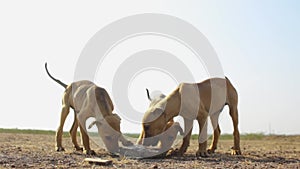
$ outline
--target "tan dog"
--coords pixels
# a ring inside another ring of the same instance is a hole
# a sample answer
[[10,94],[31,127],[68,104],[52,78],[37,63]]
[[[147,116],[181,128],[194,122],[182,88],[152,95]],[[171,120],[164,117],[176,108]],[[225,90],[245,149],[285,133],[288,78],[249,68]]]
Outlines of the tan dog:
[[[158,150],[162,153],[167,152],[171,147],[177,136],[178,131],[181,134],[179,135],[183,135],[183,131],[179,123],[178,122],[174,122],[173,118],[165,125],[163,134],[161,134],[157,140],[157,142],[153,142],[152,146],[158,146]],[[150,103],[149,107],[153,107],[155,105],[164,98],[167,97],[163,94],[160,94],[151,98],[148,89],[146,89],[148,99],[150,102]],[[141,133],[137,141],[137,144],[140,145],[142,144],[145,136],[144,134],[144,130],[142,129]]]
[[176,116],[181,115],[184,119],[185,137],[183,138],[183,142],[180,148],[175,153],[182,156],[186,151],[189,143],[192,130],[193,120],[197,119],[200,128],[199,135],[199,148],[197,151],[196,155],[206,157],[207,153],[206,149],[207,145],[207,125],[206,121],[209,114],[214,128],[213,142],[209,149],[209,152],[214,152],[217,147],[217,144],[220,133],[220,129],[218,123],[219,114],[225,105],[228,105],[230,110],[230,114],[232,118],[234,129],[234,145],[232,149],[232,154],[234,155],[241,154],[240,147],[240,140],[238,126],[238,112],[237,107],[238,97],[235,89],[228,79],[212,78],[199,83],[190,84],[188,83],[182,83],[169,95],[148,109],[144,116],[143,121],[144,138],[148,138],[142,143],[145,145],[151,145],[156,142],[158,138],[155,137],[164,131],[165,124]]
[[[154,106],[155,105],[164,98],[167,97],[163,94],[162,94],[155,96],[152,98],[150,96],[149,91],[150,90],[146,89],[148,99],[150,102],[149,108]],[[145,136],[144,137],[144,132],[143,127],[140,135],[139,138],[138,138],[136,143],[139,145],[141,145],[143,142],[143,140]],[[174,119],[171,119],[169,125],[171,126],[174,121],[172,120]],[[153,142],[152,146],[153,144],[153,146],[157,144],[157,142],[155,143]]]
[[114,109],[113,104],[108,94],[105,89],[97,86],[93,82],[87,81],[82,81],[74,82],[69,85],[67,85],[51,76],[47,68],[47,63],[45,63],[45,67],[46,71],[50,78],[65,88],[65,90],[62,101],[62,105],[60,125],[59,126],[56,133],[56,151],[64,151],[64,148],[62,146],[62,136],[64,123],[66,118],[69,113],[69,109],[72,108],[75,113],[75,117],[74,122],[70,131],[71,138],[73,143],[76,150],[83,150],[79,146],[76,137],[78,125],[80,128],[82,141],[84,148],[84,152],[87,154],[95,154],[95,152],[90,149],[89,138],[87,134],[86,125],[86,120],[90,117],[94,117],[96,120],[99,133],[108,151],[115,153],[119,150],[118,141],[120,140],[124,146],[132,145],[132,143],[126,140],[122,135],[120,131],[120,118],[116,115],[112,113],[113,109]]

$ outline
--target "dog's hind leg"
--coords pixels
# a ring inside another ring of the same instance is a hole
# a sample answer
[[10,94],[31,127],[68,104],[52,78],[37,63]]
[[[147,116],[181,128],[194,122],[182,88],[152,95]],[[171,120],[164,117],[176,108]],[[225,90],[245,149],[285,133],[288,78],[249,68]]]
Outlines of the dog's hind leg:
[[232,150],[231,154],[234,155],[241,155],[240,144],[240,136],[238,126],[238,113],[237,106],[235,105],[229,105],[230,113],[231,118],[232,118],[234,130],[233,134],[234,138],[234,147],[233,145]]
[[237,92],[233,86],[227,78],[226,77],[227,81],[227,104],[229,107],[229,112],[232,119],[234,129],[233,133],[234,139],[234,145],[232,148],[231,154],[234,155],[241,155],[240,144],[240,135],[238,127],[238,107],[237,109],[238,103],[238,96]]
[[78,121],[76,115],[76,113],[74,113],[74,120],[73,124],[69,133],[70,133],[71,138],[72,142],[74,145],[75,150],[78,151],[83,151],[83,148],[78,145],[77,138],[77,130],[79,126],[78,125]]
[[69,92],[66,90],[63,97],[62,104],[63,104],[61,112],[60,124],[56,132],[56,148],[55,146],[56,151],[64,151],[64,148],[62,146],[62,140],[63,128],[67,115],[68,117],[70,106],[68,102]]

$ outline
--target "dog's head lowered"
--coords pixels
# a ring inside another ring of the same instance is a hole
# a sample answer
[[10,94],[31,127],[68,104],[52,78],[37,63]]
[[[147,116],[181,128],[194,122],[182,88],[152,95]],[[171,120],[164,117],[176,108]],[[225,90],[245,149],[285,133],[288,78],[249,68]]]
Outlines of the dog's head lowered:
[[120,118],[117,114],[114,114],[106,116],[103,120],[99,121],[95,121],[90,124],[88,128],[90,129],[95,123],[98,129],[98,132],[108,151],[114,153],[119,151],[119,148],[118,141],[121,135],[120,126],[121,119]]
[[[148,125],[144,125],[145,124],[144,122],[147,121],[152,121],[158,117],[163,111],[163,105],[161,105],[158,103],[166,97],[165,95],[161,93],[150,96],[149,90],[147,89],[146,88],[148,100],[150,101],[148,111],[153,110],[152,114],[151,112],[145,114],[143,120],[143,126],[142,132],[138,141],[137,140],[138,144],[142,144],[147,146],[152,145],[152,146],[156,146],[159,140],[159,138],[155,135],[157,134],[150,134],[149,136],[148,132],[144,132],[147,130],[151,130],[150,128],[151,126],[148,127]],[[161,124],[162,128],[164,128],[166,124]],[[147,118],[145,121],[145,117],[147,116]],[[161,132],[157,132],[158,134],[162,132],[161,130]],[[147,133],[147,135],[144,134]],[[146,115],[147,114],[149,115]],[[148,139],[145,139],[146,138]]]

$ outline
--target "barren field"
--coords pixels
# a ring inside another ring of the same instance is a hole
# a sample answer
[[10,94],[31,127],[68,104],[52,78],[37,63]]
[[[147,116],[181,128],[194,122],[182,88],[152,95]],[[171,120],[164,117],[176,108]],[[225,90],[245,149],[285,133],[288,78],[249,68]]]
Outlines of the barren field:
[[187,153],[182,157],[168,157],[164,159],[148,159],[138,160],[125,158],[113,157],[108,153],[96,146],[93,142],[91,147],[96,151],[98,155],[93,157],[99,157],[105,159],[109,159],[114,162],[108,166],[101,166],[87,163],[82,160],[87,157],[92,157],[83,154],[82,152],[74,151],[69,137],[64,137],[63,141],[66,152],[56,152],[54,149],[54,134],[41,133],[33,134],[29,133],[1,132],[0,134],[0,168],[143,168],[221,168],[300,168],[300,136],[264,136],[257,138],[242,138],[241,143],[243,156],[231,156],[229,153],[233,141],[230,139],[221,139],[216,153],[207,158],[198,158],[194,156],[197,149],[197,140],[192,140]]

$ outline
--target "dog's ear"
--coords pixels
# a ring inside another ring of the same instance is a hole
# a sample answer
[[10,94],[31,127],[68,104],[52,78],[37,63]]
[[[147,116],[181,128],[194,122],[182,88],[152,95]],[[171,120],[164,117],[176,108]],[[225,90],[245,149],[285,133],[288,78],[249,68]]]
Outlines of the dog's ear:
[[116,114],[111,114],[113,115],[109,115],[104,118],[104,120],[110,124],[111,122],[115,122],[113,123],[118,122],[120,123],[121,119],[120,116],[119,116]]
[[174,125],[175,129],[176,128],[182,137],[184,134],[183,130],[178,122],[175,122]]
[[104,120],[105,124],[106,124],[112,128],[113,129],[119,132],[120,132],[120,127],[121,119],[117,114],[114,114],[106,116]]
[[152,120],[149,121],[152,121],[158,118],[163,115],[164,111],[163,109],[159,108],[155,108],[151,114],[152,115],[150,115]]
[[113,114],[113,116],[117,118],[117,119],[121,121],[121,119],[119,115],[117,114]]
[[153,115],[157,116],[158,117],[162,114],[164,110],[160,108],[156,108],[153,113]]

